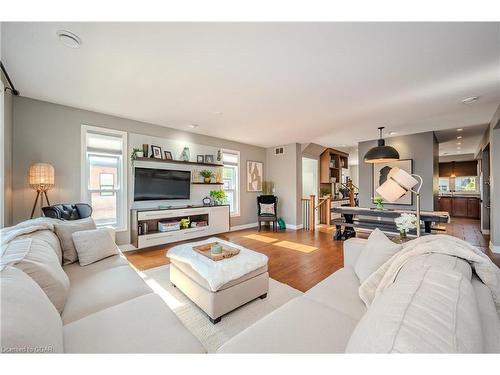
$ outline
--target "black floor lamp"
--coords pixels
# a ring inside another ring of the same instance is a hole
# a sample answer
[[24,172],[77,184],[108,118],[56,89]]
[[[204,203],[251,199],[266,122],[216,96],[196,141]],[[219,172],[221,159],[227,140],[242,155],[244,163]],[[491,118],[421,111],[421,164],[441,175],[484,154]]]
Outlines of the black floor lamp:
[[45,196],[47,204],[50,205],[47,194],[47,191],[54,186],[54,168],[52,165],[45,163],[35,163],[30,167],[29,172],[29,184],[33,189],[37,191],[36,198],[32,209],[30,218],[34,218],[33,217],[35,210],[39,198],[40,196],[40,202],[42,208],[43,206],[43,200]]

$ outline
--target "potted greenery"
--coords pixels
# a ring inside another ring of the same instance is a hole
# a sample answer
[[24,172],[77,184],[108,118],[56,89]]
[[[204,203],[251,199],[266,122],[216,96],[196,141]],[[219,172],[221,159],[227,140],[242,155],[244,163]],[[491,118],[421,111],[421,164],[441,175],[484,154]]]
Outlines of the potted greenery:
[[375,199],[374,197],[374,202],[376,205],[376,209],[381,210],[385,209],[384,208],[383,199],[382,197],[376,197]]
[[138,158],[140,158],[144,156],[143,150],[142,150],[138,148],[133,148],[133,150],[131,156],[131,160],[132,162],[136,160]]
[[218,205],[222,204],[226,202],[226,193],[222,190],[214,190],[210,192],[210,196],[215,204]]
[[211,182],[211,179],[214,175],[212,171],[208,170],[202,170],[200,173],[200,175],[204,178],[204,182],[208,184],[209,183]]

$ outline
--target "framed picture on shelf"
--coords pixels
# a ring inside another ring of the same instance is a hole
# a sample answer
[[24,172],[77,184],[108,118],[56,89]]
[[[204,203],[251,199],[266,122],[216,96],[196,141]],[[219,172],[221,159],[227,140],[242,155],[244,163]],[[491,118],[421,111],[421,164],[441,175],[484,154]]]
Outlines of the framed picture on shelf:
[[197,162],[199,163],[203,163],[205,162],[204,157],[204,155],[197,155]]
[[[412,175],[413,171],[413,159],[404,159],[391,162],[383,163],[376,163],[372,164],[372,202],[377,196],[376,189],[386,181],[391,170],[396,167],[405,171]],[[395,202],[389,204],[400,205],[413,205],[413,194],[410,192],[408,192]]]
[[158,159],[163,159],[162,152],[162,151],[161,147],[157,146],[151,145],[152,157]]
[[205,163],[214,163],[214,155],[205,155]]
[[262,192],[263,172],[263,163],[256,161],[247,161],[247,192]]
[[167,160],[173,160],[173,157],[171,152],[169,151],[164,151],[164,158]]

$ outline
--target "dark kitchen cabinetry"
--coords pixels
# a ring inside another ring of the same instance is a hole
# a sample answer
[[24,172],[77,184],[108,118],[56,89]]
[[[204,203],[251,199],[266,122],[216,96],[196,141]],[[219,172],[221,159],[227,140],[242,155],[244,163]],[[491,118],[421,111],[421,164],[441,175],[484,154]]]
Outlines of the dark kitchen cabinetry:
[[479,198],[473,197],[439,197],[439,210],[448,212],[452,217],[463,217],[479,219],[480,217],[480,203]]

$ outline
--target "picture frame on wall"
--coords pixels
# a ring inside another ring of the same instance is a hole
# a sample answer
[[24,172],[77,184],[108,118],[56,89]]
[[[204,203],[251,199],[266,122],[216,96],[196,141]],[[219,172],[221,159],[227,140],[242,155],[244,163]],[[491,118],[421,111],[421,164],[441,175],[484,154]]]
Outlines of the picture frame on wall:
[[[401,169],[411,174],[413,173],[413,159],[403,159],[395,161],[380,163],[376,163],[372,164],[372,201],[379,196],[376,192],[376,189],[387,180],[389,173],[391,169],[396,167]],[[395,202],[391,202],[390,204],[399,205],[406,205],[410,206],[413,205],[413,194],[409,191]]]
[[205,155],[205,163],[214,163],[214,155]]
[[200,163],[205,163],[204,155],[197,155],[197,162]]
[[261,162],[247,160],[247,192],[263,192],[262,184],[263,186],[263,163]]
[[164,151],[164,158],[167,160],[173,160],[173,157],[171,152],[169,151]]
[[163,159],[162,152],[162,151],[161,147],[153,145],[151,145],[152,157],[156,159]]

